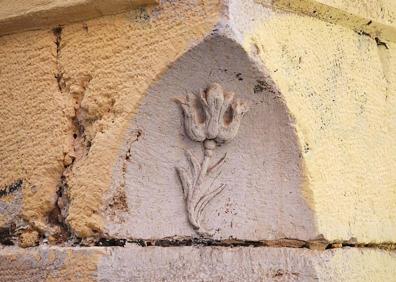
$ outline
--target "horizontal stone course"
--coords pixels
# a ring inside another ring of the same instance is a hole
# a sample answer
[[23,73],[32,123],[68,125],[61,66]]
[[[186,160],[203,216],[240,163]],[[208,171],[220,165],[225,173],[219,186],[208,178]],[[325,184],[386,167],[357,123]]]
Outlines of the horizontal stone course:
[[377,249],[343,248],[321,252],[298,248],[244,247],[227,248],[223,247],[142,247],[129,244],[125,247],[53,247],[43,246],[27,249],[22,249],[15,247],[4,247],[0,249],[0,281],[77,281],[134,281],[265,281],[392,281],[394,277],[393,270],[396,266],[396,253]]

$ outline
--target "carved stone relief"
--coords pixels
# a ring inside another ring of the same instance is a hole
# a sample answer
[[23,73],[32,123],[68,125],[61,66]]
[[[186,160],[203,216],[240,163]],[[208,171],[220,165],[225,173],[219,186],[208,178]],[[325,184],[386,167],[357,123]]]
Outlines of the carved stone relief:
[[203,144],[204,152],[204,157],[201,164],[192,152],[187,150],[186,154],[189,164],[189,168],[176,167],[183,190],[184,198],[185,198],[189,221],[198,234],[203,235],[213,235],[211,230],[205,230],[201,225],[201,219],[202,213],[208,203],[216,197],[227,185],[223,183],[216,187],[213,187],[213,179],[216,179],[221,172],[221,168],[227,155],[225,155],[212,165],[211,160],[214,155],[217,146],[231,141],[237,134],[240,124],[241,119],[248,110],[247,103],[238,99],[234,99],[234,93],[230,92],[225,92],[221,86],[216,83],[212,83],[206,91],[201,91],[199,95],[189,94],[184,98],[177,99],[183,111],[185,131],[188,137],[193,141],[199,142]]
[[[125,191],[126,211],[115,210],[107,216],[106,231],[111,237],[152,239],[175,236],[210,236],[214,239],[234,238],[254,240],[284,238],[299,238],[308,239],[316,237],[313,215],[301,191],[303,181],[300,151],[292,119],[270,80],[255,64],[238,44],[228,39],[216,37],[201,43],[180,58],[158,78],[157,82],[148,89],[136,115],[129,126],[118,164],[114,166],[113,181],[114,196],[121,188]],[[113,196],[109,195],[109,206],[113,203]],[[138,139],[135,132],[141,132]]]

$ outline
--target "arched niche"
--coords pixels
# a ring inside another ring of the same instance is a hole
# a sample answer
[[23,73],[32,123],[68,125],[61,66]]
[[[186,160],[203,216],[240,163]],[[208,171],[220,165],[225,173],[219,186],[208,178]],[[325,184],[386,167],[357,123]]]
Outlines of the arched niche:
[[[202,224],[207,230],[212,230],[216,239],[233,238],[254,240],[288,238],[310,239],[316,237],[313,213],[302,193],[303,177],[303,167],[300,155],[300,149],[291,118],[285,105],[270,79],[249,57],[240,45],[231,39],[220,36],[214,36],[194,47],[169,67],[149,89],[140,106],[139,111],[131,121],[129,141],[124,143],[128,152],[127,160],[114,171],[114,179],[113,196],[117,198],[117,193],[126,193],[123,197],[127,208],[117,212],[107,213],[106,233],[112,237],[155,239],[173,236],[192,236],[197,235],[188,219],[181,183],[176,171],[177,166],[188,167],[185,151],[190,149],[200,162],[203,157],[202,145],[189,139],[185,132],[182,112],[174,99],[192,93],[196,94],[205,89],[212,83],[218,83],[227,91],[234,92],[237,97],[247,101],[251,107],[242,120],[237,136],[230,142],[216,149],[214,162],[226,154],[226,159],[219,176],[213,181],[213,186],[226,184],[226,188],[207,205],[202,214]],[[139,136],[135,141],[137,132]],[[121,192],[119,185],[123,186]]]

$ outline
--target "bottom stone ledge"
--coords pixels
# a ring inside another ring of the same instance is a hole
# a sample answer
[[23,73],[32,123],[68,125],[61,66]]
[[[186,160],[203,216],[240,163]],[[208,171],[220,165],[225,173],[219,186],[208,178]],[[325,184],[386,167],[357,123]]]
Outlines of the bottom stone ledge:
[[256,248],[250,247],[141,247],[133,245],[129,245],[125,247],[53,247],[43,246],[27,249],[23,249],[15,247],[0,247],[0,281],[274,281],[396,281],[396,252],[374,249],[345,248],[322,251],[315,251],[303,249],[260,247]]

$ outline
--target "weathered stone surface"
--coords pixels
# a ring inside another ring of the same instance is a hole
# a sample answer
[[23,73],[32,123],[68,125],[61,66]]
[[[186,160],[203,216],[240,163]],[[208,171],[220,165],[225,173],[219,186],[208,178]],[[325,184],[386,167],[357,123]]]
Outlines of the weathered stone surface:
[[86,248],[63,248],[42,246],[37,248],[26,249],[12,248],[1,248],[0,253],[0,281],[132,281],[273,281],[393,281],[395,275],[396,257],[394,253],[379,250],[346,248],[321,252],[302,249],[276,248],[255,248],[247,247],[235,248],[213,247],[144,247],[128,246],[124,248],[114,247],[100,248],[96,247]]
[[97,265],[100,257],[106,254],[105,249],[91,248],[84,249],[80,248],[68,248],[48,247],[43,246],[35,248],[23,249],[15,247],[0,248],[0,281],[91,281],[97,281]]

